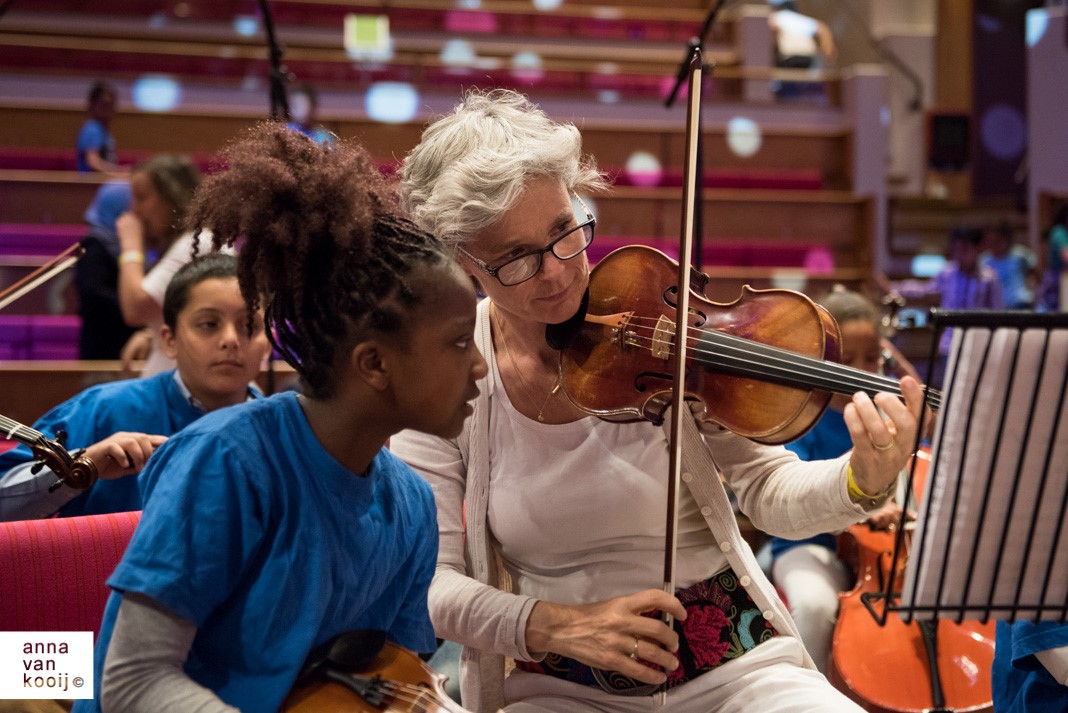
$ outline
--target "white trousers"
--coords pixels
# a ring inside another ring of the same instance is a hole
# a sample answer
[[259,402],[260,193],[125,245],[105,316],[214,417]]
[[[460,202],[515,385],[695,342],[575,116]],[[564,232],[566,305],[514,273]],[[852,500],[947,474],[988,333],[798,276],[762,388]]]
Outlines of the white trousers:
[[832,646],[833,635],[839,607],[838,592],[849,589],[851,585],[848,569],[837,557],[835,552],[823,546],[812,544],[804,544],[790,548],[775,559],[772,566],[772,580],[783,593],[804,645],[822,673],[826,673]]
[[624,697],[604,692],[598,688],[574,683],[543,674],[515,671],[505,681],[505,695],[511,703],[504,708],[505,713],[641,713],[667,711],[674,713],[846,713],[863,713],[862,709],[831,686],[823,674],[802,667],[802,646],[799,640],[783,635],[764,642],[742,656],[669,691],[665,705],[660,705],[659,696]]

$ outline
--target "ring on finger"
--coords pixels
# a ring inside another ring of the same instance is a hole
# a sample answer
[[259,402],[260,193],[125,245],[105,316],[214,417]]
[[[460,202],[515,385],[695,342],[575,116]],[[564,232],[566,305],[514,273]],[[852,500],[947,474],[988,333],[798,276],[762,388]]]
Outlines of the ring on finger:
[[637,660],[637,654],[638,646],[641,640],[639,636],[633,634],[634,642],[633,647],[631,652],[629,655],[632,660]]
[[895,440],[893,435],[890,440],[887,444],[883,445],[876,444],[873,440],[872,445],[875,450],[882,452],[888,451],[892,449],[895,444]]

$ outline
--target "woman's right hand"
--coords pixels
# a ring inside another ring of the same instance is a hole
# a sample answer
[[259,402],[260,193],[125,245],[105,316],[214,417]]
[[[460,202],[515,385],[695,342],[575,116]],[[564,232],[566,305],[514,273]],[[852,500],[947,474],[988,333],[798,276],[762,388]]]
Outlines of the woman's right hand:
[[[650,589],[592,604],[573,606],[541,601],[534,605],[527,623],[526,634],[527,649],[532,652],[551,652],[572,658],[595,668],[616,671],[644,683],[660,684],[666,681],[666,673],[677,668],[678,635],[659,618],[642,615],[647,612],[666,612],[679,621],[686,618],[686,610],[677,598],[661,590]],[[642,661],[658,666],[653,669]]]

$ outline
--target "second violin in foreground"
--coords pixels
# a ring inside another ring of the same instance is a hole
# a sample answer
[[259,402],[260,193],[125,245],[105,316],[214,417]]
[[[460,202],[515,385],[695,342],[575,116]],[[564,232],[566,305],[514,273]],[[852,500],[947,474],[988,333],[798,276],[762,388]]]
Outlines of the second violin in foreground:
[[[781,289],[757,290],[745,287],[740,298],[729,304],[711,302],[701,294],[709,278],[696,272],[691,290],[686,358],[686,399],[702,404],[702,419],[764,444],[782,444],[800,437],[818,420],[833,393],[901,393],[897,380],[839,364],[841,339],[837,324],[827,311],[799,292]],[[659,423],[671,401],[672,380],[670,362],[674,347],[677,263],[661,252],[641,245],[616,249],[596,266],[590,277],[588,308],[583,325],[562,355],[561,375],[568,397],[582,410],[609,420],[647,419]],[[935,390],[927,390],[927,404],[937,410],[942,396]]]

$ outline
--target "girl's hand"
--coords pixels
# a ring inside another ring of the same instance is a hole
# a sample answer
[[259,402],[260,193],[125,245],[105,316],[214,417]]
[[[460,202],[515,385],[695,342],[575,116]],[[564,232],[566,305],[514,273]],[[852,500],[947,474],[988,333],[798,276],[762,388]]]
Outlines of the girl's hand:
[[142,221],[129,211],[126,211],[118,217],[115,225],[119,240],[121,251],[144,251],[144,231]]

